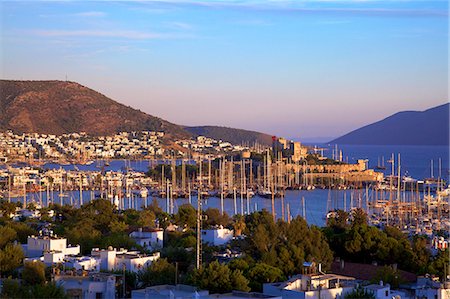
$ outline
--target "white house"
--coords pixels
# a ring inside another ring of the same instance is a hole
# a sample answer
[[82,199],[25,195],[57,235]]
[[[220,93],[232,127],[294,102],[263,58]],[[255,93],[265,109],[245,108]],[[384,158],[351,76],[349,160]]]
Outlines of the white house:
[[100,259],[100,270],[105,270],[109,271],[116,270],[123,270],[124,268],[128,271],[136,272],[143,268],[147,267],[154,261],[160,258],[160,254],[161,253],[157,252],[151,255],[146,255],[136,251],[129,251],[125,249],[121,249],[118,251],[110,247],[103,250],[93,249],[91,255]]
[[96,273],[89,276],[58,275],[55,275],[55,281],[57,285],[63,287],[65,291],[69,298],[82,298],[86,299],[109,298],[116,298],[115,290],[116,280],[116,276],[111,274],[103,273]]
[[163,229],[158,228],[156,229],[152,229],[140,228],[136,231],[131,232],[129,236],[138,244],[146,249],[150,250],[154,250],[159,249],[163,247],[164,233]]
[[393,297],[394,296],[391,295],[390,286],[389,284],[383,284],[383,282],[381,280],[379,284],[371,284],[363,287],[366,289],[366,290],[372,292],[377,299],[389,299]]
[[209,292],[206,290],[199,290],[195,287],[187,285],[179,285],[160,285],[156,286],[148,287],[144,289],[137,290],[133,290],[131,297],[133,299],[161,299],[182,298],[186,298],[209,299]]
[[67,268],[73,268],[76,270],[82,270],[98,272],[100,271],[100,259],[98,258],[93,257],[89,256],[84,256],[80,257],[66,257],[65,260],[65,264]]
[[53,264],[62,263],[63,263],[66,255],[63,252],[59,251],[49,251],[44,253],[44,257],[43,262],[48,266]]
[[76,255],[80,253],[80,245],[74,246],[71,245],[67,246],[67,238],[59,238],[55,235],[51,234],[50,235],[30,236],[27,238],[27,242],[26,246],[23,246],[28,257],[38,257],[42,256],[46,252],[52,252],[50,251],[60,252],[66,255]]
[[353,277],[350,277],[333,274],[308,274],[304,275],[297,275],[284,282],[268,283],[263,284],[263,293],[269,295],[278,296],[282,296],[282,298],[297,298],[302,299],[306,298],[311,299],[336,299],[344,298],[345,294],[352,291],[354,288]]
[[221,227],[223,226],[218,226],[218,227],[210,229],[203,229],[202,232],[202,241],[205,243],[216,246],[220,246],[225,244],[232,240],[233,236],[233,230],[228,229]]

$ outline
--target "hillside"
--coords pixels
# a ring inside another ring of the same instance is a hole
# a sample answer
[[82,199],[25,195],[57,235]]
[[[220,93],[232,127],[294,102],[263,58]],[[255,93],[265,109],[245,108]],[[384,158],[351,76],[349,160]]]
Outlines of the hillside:
[[0,80],[0,130],[12,130],[18,132],[32,132],[58,134],[83,131],[93,135],[102,135],[111,134],[121,131],[149,130],[164,131],[167,135],[167,139],[174,138],[183,138],[191,136],[182,127],[121,104],[93,90],[74,82],[56,81],[22,81]]
[[184,129],[196,136],[202,135],[208,137],[218,140],[223,140],[235,144],[240,144],[244,142],[252,143],[257,142],[264,145],[272,145],[272,136],[270,135],[258,132],[239,129],[225,127],[215,126],[196,126],[194,127],[184,127]]
[[329,143],[346,144],[386,145],[449,145],[449,103],[423,111],[406,111],[397,113],[382,120],[355,130],[334,140]]

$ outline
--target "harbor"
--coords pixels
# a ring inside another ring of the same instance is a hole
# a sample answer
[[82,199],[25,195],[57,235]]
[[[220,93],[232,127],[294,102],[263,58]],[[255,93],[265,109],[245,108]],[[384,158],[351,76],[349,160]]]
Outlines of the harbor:
[[332,159],[322,155],[318,147],[304,147],[303,157],[284,156],[280,151],[276,159],[273,153],[275,149],[247,148],[231,154],[221,153],[217,155],[198,153],[193,157],[130,160],[126,159],[98,160],[83,164],[69,164],[45,163],[39,167],[4,164],[0,171],[1,197],[5,200],[18,203],[20,207],[49,207],[53,204],[77,207],[100,198],[107,199],[120,210],[132,209],[141,210],[156,202],[167,214],[175,214],[181,205],[190,204],[203,210],[214,208],[231,216],[238,214],[244,215],[265,209],[276,219],[290,220],[298,216],[303,217],[310,224],[323,227],[330,217],[334,217],[337,209],[350,213],[359,207],[367,213],[371,224],[380,227],[391,225],[396,226],[411,234],[423,234],[432,235],[434,231],[450,229],[448,200],[450,191],[443,174],[447,169],[441,165],[443,160],[431,161],[430,175],[423,179],[415,179],[402,170],[401,154],[391,155],[380,170],[379,160],[375,169],[368,169],[369,159],[359,159],[355,164],[344,162],[342,151],[332,147]]

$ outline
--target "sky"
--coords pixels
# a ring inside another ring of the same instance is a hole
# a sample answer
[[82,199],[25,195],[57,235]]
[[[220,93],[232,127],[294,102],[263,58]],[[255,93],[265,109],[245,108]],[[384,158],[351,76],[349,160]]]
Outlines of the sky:
[[295,0],[247,0],[220,0],[216,1],[194,0],[135,1],[0,1],[0,71],[2,79],[45,80],[65,80],[74,81],[98,91],[117,101],[178,124],[187,125],[219,125],[254,130],[305,141],[325,141],[403,110],[422,110],[448,102],[448,5],[446,0]]

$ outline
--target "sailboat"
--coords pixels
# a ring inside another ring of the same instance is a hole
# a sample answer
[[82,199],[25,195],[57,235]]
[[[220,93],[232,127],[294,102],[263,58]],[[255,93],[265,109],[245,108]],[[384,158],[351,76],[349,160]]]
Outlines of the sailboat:
[[385,170],[386,168],[385,164],[384,163],[384,156],[382,156],[381,159],[381,165],[380,163],[380,159],[378,156],[378,163],[376,167],[374,168],[380,170]]

